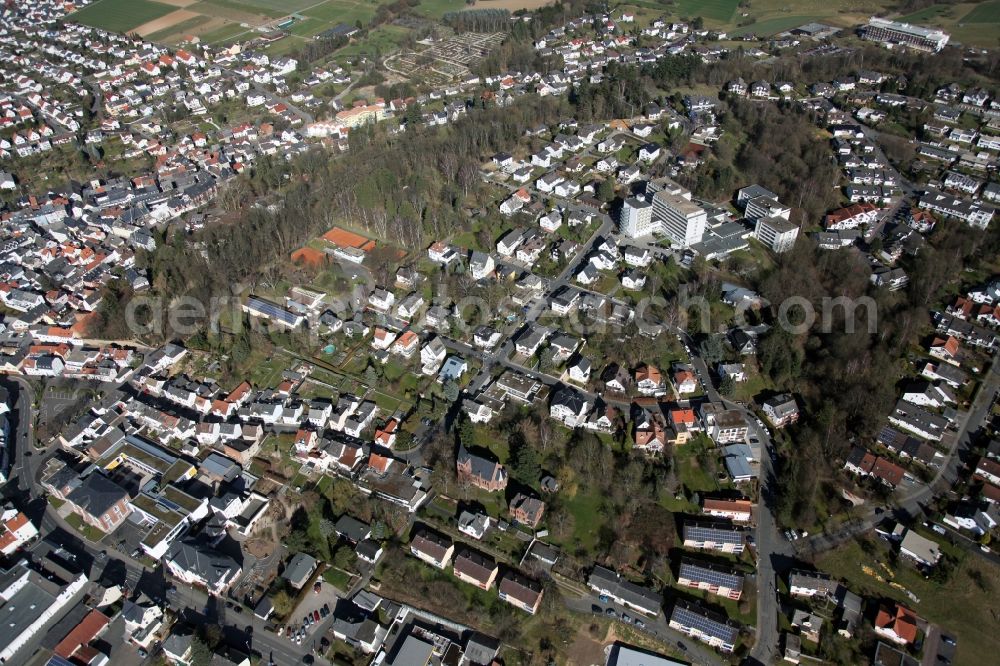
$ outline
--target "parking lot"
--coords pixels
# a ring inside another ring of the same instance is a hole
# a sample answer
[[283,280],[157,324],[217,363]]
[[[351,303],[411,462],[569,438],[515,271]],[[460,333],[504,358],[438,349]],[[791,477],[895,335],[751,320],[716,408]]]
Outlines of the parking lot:
[[[296,632],[304,630],[303,640],[311,640],[319,638],[318,629],[327,625],[328,611],[332,612],[336,605],[338,597],[335,588],[331,585],[322,581],[322,576],[317,576],[314,580],[320,582],[321,587],[318,593],[313,592],[315,583],[311,582],[305,587],[301,600],[289,617],[290,622],[289,626]],[[315,615],[318,612],[320,616],[317,622]],[[286,637],[288,627],[286,627]],[[307,616],[311,619],[306,620]]]

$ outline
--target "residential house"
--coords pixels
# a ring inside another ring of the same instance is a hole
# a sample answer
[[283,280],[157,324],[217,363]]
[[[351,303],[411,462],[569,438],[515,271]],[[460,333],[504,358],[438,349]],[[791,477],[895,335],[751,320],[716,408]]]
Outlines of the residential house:
[[730,653],[734,650],[740,631],[739,627],[723,615],[711,611],[697,603],[678,600],[675,605],[668,624],[670,628],[707,644],[725,653]]
[[800,569],[793,569],[789,575],[789,591],[792,596],[810,598],[823,598],[832,597],[838,587],[838,583],[825,573]]
[[911,645],[916,641],[918,632],[917,617],[914,612],[899,604],[885,603],[880,606],[876,617],[874,629],[877,635],[898,645]]
[[500,599],[514,606],[531,614],[535,614],[539,608],[544,592],[541,584],[513,570],[508,570],[502,575],[498,588]]
[[798,407],[794,398],[789,394],[780,394],[767,399],[762,403],[762,410],[769,423],[776,428],[783,428],[790,424],[797,422],[799,415]]
[[658,396],[666,394],[666,385],[662,375],[658,368],[649,364],[645,364],[636,369],[635,374],[635,382],[636,388],[640,394],[650,396]]
[[444,569],[448,566],[455,551],[455,544],[446,537],[419,526],[410,542],[410,552],[419,559],[439,569]]
[[706,591],[712,594],[738,601],[741,598],[745,579],[744,575],[729,568],[706,562],[702,562],[684,557],[681,562],[677,577],[678,585],[693,589]]
[[742,553],[745,547],[745,530],[737,525],[720,521],[714,522],[684,521],[683,530],[683,547],[690,548],[721,551],[720,552],[737,554]]
[[186,584],[204,587],[210,594],[220,596],[224,594],[239,576],[242,571],[241,565],[230,557],[204,545],[187,541],[179,541],[172,544],[164,559],[168,572]]
[[479,552],[463,546],[454,556],[453,573],[459,580],[485,590],[491,589],[499,572],[499,567],[495,561]]
[[792,615],[790,624],[792,628],[798,630],[801,637],[814,643],[819,644],[823,621],[823,619],[817,614],[801,609],[794,609]]
[[656,617],[660,615],[663,602],[662,596],[653,589],[629,581],[616,572],[600,566],[595,566],[587,580],[588,587],[601,595],[607,596],[616,603],[651,617]]
[[458,518],[458,527],[459,531],[475,539],[481,540],[488,530],[491,524],[491,520],[490,516],[480,513],[474,513],[463,510]]
[[582,425],[591,406],[586,397],[576,389],[567,386],[563,386],[553,394],[550,404],[550,416],[570,428],[575,428]]
[[531,528],[536,529],[541,521],[545,510],[545,503],[538,498],[527,495],[523,493],[518,493],[511,501],[509,507],[511,518],[515,521]]
[[704,498],[702,504],[702,513],[713,518],[721,518],[740,523],[749,523],[752,518],[752,504],[750,500],[746,499],[728,499]]
[[460,448],[456,462],[456,470],[459,481],[470,484],[481,489],[491,492],[503,491],[506,487],[508,480],[507,472],[501,464],[478,455],[470,454],[463,444]]
[[909,558],[924,567],[934,567],[939,561],[942,554],[939,546],[936,542],[921,535],[912,530],[907,530],[900,544],[900,554]]

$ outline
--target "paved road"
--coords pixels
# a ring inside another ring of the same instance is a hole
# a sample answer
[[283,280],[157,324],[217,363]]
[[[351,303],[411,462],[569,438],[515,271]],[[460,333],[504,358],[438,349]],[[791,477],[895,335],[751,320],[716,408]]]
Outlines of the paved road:
[[759,469],[760,491],[756,519],[755,549],[757,556],[757,615],[756,640],[749,658],[759,664],[777,664],[781,659],[779,640],[780,634],[778,622],[779,604],[777,593],[777,576],[789,566],[794,552],[787,540],[779,533],[774,513],[774,504],[777,496],[776,477],[770,454],[773,448],[769,432],[757,424],[757,417],[744,407],[722,397],[713,384],[709,369],[693,339],[685,332],[681,331],[682,338],[690,350],[691,361],[709,399],[714,402],[721,402],[726,408],[740,410],[748,424],[750,433],[760,442],[760,465]]
[[650,618],[612,602],[602,602],[597,595],[589,594],[579,597],[574,597],[564,591],[562,595],[568,608],[579,613],[606,615],[604,609],[613,608],[619,618],[624,614],[634,619],[641,618],[645,625],[644,632],[665,643],[679,649],[679,644],[685,646],[681,653],[694,664],[711,666],[722,665],[729,662],[710,648],[687,636],[669,627],[667,620],[662,612],[657,618]]
[[895,218],[906,202],[915,195],[916,189],[910,181],[906,180],[887,158],[879,143],[881,133],[877,130],[860,123],[863,133],[872,143],[875,147],[876,155],[885,166],[885,170],[889,172],[895,178],[902,195],[888,208],[881,214],[876,224],[869,229],[866,235],[866,239],[869,243],[877,236],[881,235],[885,225]]
[[[959,480],[964,461],[972,445],[972,438],[986,420],[1000,385],[1000,354],[996,354],[969,410],[959,417],[958,431],[942,465],[930,483],[918,485],[896,500],[896,516],[902,519],[914,519],[922,514],[924,505],[937,493],[945,492]],[[881,513],[876,513],[877,507],[872,507],[836,532],[814,535],[805,540],[797,541],[796,546],[801,553],[812,555],[834,547],[872,529],[883,517]],[[975,548],[972,552],[976,552],[985,557],[990,556]]]

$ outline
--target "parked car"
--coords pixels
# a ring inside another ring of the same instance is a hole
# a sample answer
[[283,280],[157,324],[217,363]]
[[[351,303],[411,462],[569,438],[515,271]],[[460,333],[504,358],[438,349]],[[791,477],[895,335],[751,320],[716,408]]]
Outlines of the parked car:
[[319,611],[320,610],[314,610],[313,613],[313,618],[315,622],[319,622],[321,618]]
[[616,611],[612,608],[607,608],[605,612],[605,614],[609,617],[613,617],[611,618],[617,617],[617,615]]

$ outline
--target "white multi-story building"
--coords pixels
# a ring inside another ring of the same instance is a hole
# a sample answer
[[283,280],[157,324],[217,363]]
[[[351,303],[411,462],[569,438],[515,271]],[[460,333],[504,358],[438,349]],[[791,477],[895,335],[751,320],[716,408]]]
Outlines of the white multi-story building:
[[950,36],[941,30],[926,28],[876,17],[871,17],[867,25],[861,29],[862,38],[887,44],[899,44],[925,51],[940,52],[948,42]]
[[652,207],[650,203],[642,199],[630,198],[624,201],[619,213],[619,229],[622,234],[631,238],[638,238],[650,235],[655,231],[662,229],[662,225],[658,223],[654,226],[652,218]]
[[791,250],[795,243],[799,232],[799,227],[788,220],[781,217],[766,216],[758,219],[755,227],[754,236],[762,243],[776,253],[781,253]]
[[652,204],[652,211],[654,219],[660,221],[664,234],[673,242],[683,247],[688,247],[701,241],[703,237],[707,220],[707,214],[702,208],[690,200],[690,192],[685,195],[672,194],[664,190],[654,194]]

